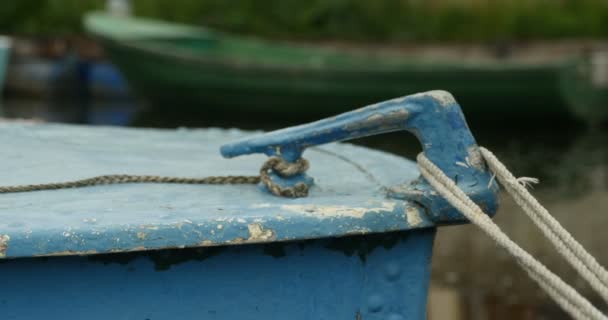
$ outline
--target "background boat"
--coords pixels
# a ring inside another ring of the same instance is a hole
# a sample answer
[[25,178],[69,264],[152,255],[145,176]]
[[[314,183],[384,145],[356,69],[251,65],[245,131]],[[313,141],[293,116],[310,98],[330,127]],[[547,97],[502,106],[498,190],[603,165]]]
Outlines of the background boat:
[[125,81],[120,72],[112,65],[103,61],[89,61],[75,55],[71,55],[57,59],[41,57],[16,57],[7,70],[6,88],[7,94],[13,97],[32,97],[66,99],[75,96],[89,96],[96,99],[105,100],[128,99],[130,93]]
[[10,54],[11,42],[10,38],[6,37],[0,36],[0,94],[4,86],[5,79],[9,56]]
[[432,47],[402,48],[393,50],[366,48],[343,48],[339,46],[317,46],[268,41],[231,35],[202,28],[153,20],[91,12],[85,19],[85,28],[102,41],[110,57],[125,75],[131,86],[151,103],[164,108],[179,108],[193,105],[209,114],[239,112],[239,114],[262,112],[269,115],[307,117],[324,116],[385,99],[434,88],[448,89],[461,101],[469,117],[498,118],[529,118],[568,117],[572,112],[562,94],[563,69],[577,52],[576,48],[556,46],[549,56],[545,47],[537,51],[534,46],[488,52],[487,48],[467,46],[437,49]]
[[590,123],[595,125],[604,120],[608,119],[608,49],[604,48],[603,50],[595,50],[569,64],[562,72],[561,82],[562,94],[567,101],[571,109],[576,115]]

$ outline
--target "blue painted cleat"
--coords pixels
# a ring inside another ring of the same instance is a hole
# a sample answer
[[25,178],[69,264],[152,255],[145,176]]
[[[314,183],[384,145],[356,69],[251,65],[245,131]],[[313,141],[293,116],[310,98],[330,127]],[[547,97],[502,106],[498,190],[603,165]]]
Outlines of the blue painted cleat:
[[[221,150],[222,156],[230,158],[248,154],[261,153],[274,157],[279,157],[288,162],[294,162],[301,158],[306,148],[333,142],[347,140],[401,130],[409,131],[417,137],[426,156],[449,176],[490,215],[496,213],[498,185],[493,182],[481,156],[459,105],[449,92],[436,90],[394,99],[372,105],[333,117],[307,124],[271,132],[222,146]],[[435,223],[444,224],[464,222],[464,217],[436,193],[422,177],[410,183],[389,188],[387,197],[406,200],[421,204]],[[313,179],[304,174],[286,177],[274,174],[274,180],[284,187],[292,186],[304,182],[309,186],[313,186]]]

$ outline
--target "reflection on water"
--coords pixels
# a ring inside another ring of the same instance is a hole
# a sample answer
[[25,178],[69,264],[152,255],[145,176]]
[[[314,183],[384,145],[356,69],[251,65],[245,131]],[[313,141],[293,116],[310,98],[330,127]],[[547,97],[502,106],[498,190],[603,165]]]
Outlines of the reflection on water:
[[0,101],[0,117],[15,119],[37,119],[42,121],[51,122],[105,125],[130,125],[134,117],[141,108],[132,101],[119,100],[82,102],[76,99],[72,100],[53,101],[55,100],[12,99],[10,100]]
[[[523,128],[516,123],[488,123],[473,121],[469,123],[479,143],[492,150],[516,175],[539,177],[541,182],[533,191],[559,221],[595,255],[603,265],[608,265],[608,252],[602,247],[608,240],[608,173],[608,129],[591,130],[571,123],[538,123]],[[563,317],[509,257],[472,226],[443,227],[438,234],[433,265],[433,283],[457,289],[464,293],[466,319],[538,318],[542,316],[553,319]],[[3,104],[2,115],[11,118],[35,118],[48,121],[59,122],[156,127],[176,127],[180,126],[201,127],[238,127],[248,129],[275,129],[311,119],[269,118],[265,115],[220,117],[206,115],[204,111],[183,113],[174,108],[151,110],[139,106],[132,101],[97,102],[93,103],[24,101],[8,100]],[[502,205],[496,220],[505,231],[569,282],[588,294],[590,298],[597,299],[543,238],[533,225],[508,198],[503,197]],[[411,134],[401,132],[361,139],[356,143],[413,158],[421,149]]]

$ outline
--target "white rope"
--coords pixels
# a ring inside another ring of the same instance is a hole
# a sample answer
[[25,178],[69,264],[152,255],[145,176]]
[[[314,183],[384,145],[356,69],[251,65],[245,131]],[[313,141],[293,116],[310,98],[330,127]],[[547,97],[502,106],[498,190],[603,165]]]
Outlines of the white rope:
[[584,249],[582,245],[574,239],[570,233],[535,199],[521,183],[517,183],[522,179],[516,179],[502,163],[488,150],[481,146],[480,151],[491,171],[495,172],[499,182],[504,186],[507,191],[524,210],[527,214],[556,248],[559,253],[565,258],[603,299],[608,303],[608,271],[600,265],[594,257]]
[[[499,245],[509,252],[529,275],[534,280],[567,312],[575,319],[608,319],[586,299],[575,290],[514,242],[482,211],[480,207],[476,204],[448,177],[437,167],[421,153],[417,158],[421,174],[436,190],[443,197],[473,223],[478,226]],[[500,182],[500,172],[495,172]],[[527,203],[525,207],[530,207]]]

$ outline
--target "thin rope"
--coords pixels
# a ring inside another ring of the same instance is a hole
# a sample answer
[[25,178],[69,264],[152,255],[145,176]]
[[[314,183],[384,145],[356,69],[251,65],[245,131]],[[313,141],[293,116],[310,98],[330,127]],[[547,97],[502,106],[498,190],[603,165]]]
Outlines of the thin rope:
[[559,253],[563,256],[604,300],[608,304],[608,271],[598,263],[596,259],[578,242],[572,236],[529,192],[521,183],[521,179],[515,178],[504,165],[496,157],[493,153],[483,147],[479,149],[491,170],[497,174],[498,181],[504,186],[507,191],[524,210],[524,211],[534,222],[556,248]]
[[309,167],[308,160],[301,158],[292,164],[278,157],[270,157],[262,166],[258,176],[211,176],[199,178],[146,175],[103,175],[84,179],[55,183],[21,185],[11,186],[0,186],[0,194],[5,193],[13,193],[64,189],[113,184],[138,183],[161,183],[184,184],[256,184],[262,182],[268,189],[272,193],[278,196],[289,197],[305,197],[308,193],[308,186],[303,183],[299,183],[294,186],[290,187],[281,186],[272,179],[271,173],[274,172],[283,177],[293,176],[305,172]]
[[[480,207],[476,204],[448,177],[423,154],[419,154],[417,158],[421,174],[436,190],[440,194],[474,224],[478,226],[500,246],[510,253],[518,263],[539,286],[560,306],[575,319],[608,319],[586,299],[560,278],[549,270],[540,262],[514,242],[482,211]],[[501,173],[495,172],[500,182]],[[514,179],[520,187],[519,182]]]

